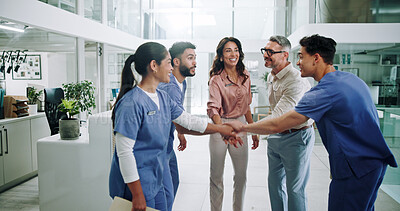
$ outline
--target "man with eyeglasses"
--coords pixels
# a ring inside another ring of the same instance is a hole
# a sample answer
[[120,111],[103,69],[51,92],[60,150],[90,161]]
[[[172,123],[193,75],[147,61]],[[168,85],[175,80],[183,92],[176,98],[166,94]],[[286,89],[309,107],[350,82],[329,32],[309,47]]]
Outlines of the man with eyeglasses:
[[[315,133],[312,125],[314,120],[310,119],[294,127],[279,133],[269,135],[267,140],[268,144],[267,150],[269,171],[268,176],[268,184],[271,207],[273,211],[295,211],[293,210],[303,211],[307,210],[306,185],[308,181],[310,169],[310,158],[315,140]],[[294,68],[291,62],[288,61],[289,53],[291,45],[288,39],[282,36],[271,36],[265,47],[261,49],[265,63],[265,67],[271,68],[271,73],[267,78],[269,98],[272,114],[261,121],[268,119],[276,118],[293,109],[306,92],[311,88],[310,84],[307,79],[301,78],[300,71]]]
[[[173,100],[184,109],[183,105],[186,89],[186,77],[194,77],[197,63],[196,60],[195,45],[189,42],[175,42],[169,50],[171,57],[171,63],[173,68],[169,83],[160,83],[158,88],[167,92],[171,98]],[[173,201],[176,195],[179,184],[179,176],[177,160],[173,147],[175,126],[172,122],[167,149],[167,154],[169,162],[164,172],[164,185],[167,198],[167,202],[168,210],[172,210]],[[179,151],[183,151],[186,147],[187,142],[183,134],[178,133],[177,136],[180,142],[178,149]]]

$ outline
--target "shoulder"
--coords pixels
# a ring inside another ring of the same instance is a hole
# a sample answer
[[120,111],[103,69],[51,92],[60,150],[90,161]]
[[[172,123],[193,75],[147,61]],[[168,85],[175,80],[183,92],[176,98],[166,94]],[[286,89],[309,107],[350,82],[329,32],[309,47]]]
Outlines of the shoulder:
[[293,67],[286,73],[286,75],[284,77],[283,84],[286,84],[291,85],[289,84],[295,85],[299,85],[303,86],[306,82],[309,84],[307,79],[301,77],[301,74],[299,70]]
[[220,74],[219,75],[215,75],[210,78],[210,85],[213,84],[217,84],[221,82],[222,80],[222,78]]
[[173,82],[172,81],[171,79],[170,82],[166,83],[162,82],[160,82],[157,88],[157,89],[166,90],[174,86]]
[[179,86],[175,83],[171,81],[168,83],[160,83],[158,87],[157,88],[158,90],[162,90],[168,93],[169,94],[170,94],[175,91],[180,91],[180,90]]
[[138,88],[134,87],[134,88],[127,92],[117,103],[115,107],[116,111],[121,111],[127,109],[132,110],[130,109],[135,109],[142,107],[142,106],[144,103],[144,101],[143,100],[139,100],[137,99],[142,99],[140,91]]

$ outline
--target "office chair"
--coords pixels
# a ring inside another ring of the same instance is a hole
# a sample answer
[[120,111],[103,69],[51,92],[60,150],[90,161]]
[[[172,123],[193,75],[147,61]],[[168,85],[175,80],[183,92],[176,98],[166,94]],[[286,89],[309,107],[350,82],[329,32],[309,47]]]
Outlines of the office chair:
[[59,111],[58,106],[61,102],[61,101],[64,97],[64,93],[62,89],[60,88],[46,88],[44,89],[45,103],[45,113],[50,127],[51,133],[51,135],[54,135],[58,133],[59,129],[59,119],[66,117],[66,113]]

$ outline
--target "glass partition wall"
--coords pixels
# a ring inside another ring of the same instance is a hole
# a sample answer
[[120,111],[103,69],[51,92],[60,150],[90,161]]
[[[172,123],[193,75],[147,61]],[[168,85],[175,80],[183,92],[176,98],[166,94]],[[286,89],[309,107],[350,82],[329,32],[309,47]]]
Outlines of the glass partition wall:
[[[1,64],[7,68],[18,65],[21,67],[17,70],[1,72],[0,81],[5,82],[7,95],[26,95],[26,86],[35,85],[39,87],[60,87],[64,83],[75,81],[77,76],[76,55],[76,42],[75,38],[45,31],[40,29],[25,25],[21,25],[25,30],[18,32],[4,29],[0,29],[0,53],[4,52]],[[2,24],[18,28],[20,25],[7,20],[1,20]],[[15,58],[14,61],[5,58]]]

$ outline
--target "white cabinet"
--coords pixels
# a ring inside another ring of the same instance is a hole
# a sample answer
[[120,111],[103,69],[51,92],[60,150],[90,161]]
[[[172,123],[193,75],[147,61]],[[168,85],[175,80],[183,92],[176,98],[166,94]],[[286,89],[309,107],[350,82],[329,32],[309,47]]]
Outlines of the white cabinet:
[[23,176],[31,172],[32,170],[31,157],[30,128],[30,121],[17,121],[19,122],[8,123],[0,126],[2,147],[3,149],[2,153],[3,161],[3,180],[5,184],[13,180]]
[[6,189],[18,184],[35,175],[38,168],[37,161],[37,148],[36,146],[37,140],[50,135],[50,131],[45,114],[43,112],[26,117],[16,118],[9,118],[0,120],[0,192]]
[[0,186],[4,185],[4,170],[3,166],[4,162],[3,142],[2,141],[4,140],[0,139]]
[[31,142],[32,150],[31,149],[32,155],[32,165],[33,171],[34,171],[38,170],[37,159],[37,141],[40,139],[51,135],[50,130],[46,117],[40,117],[38,118],[30,119]]

